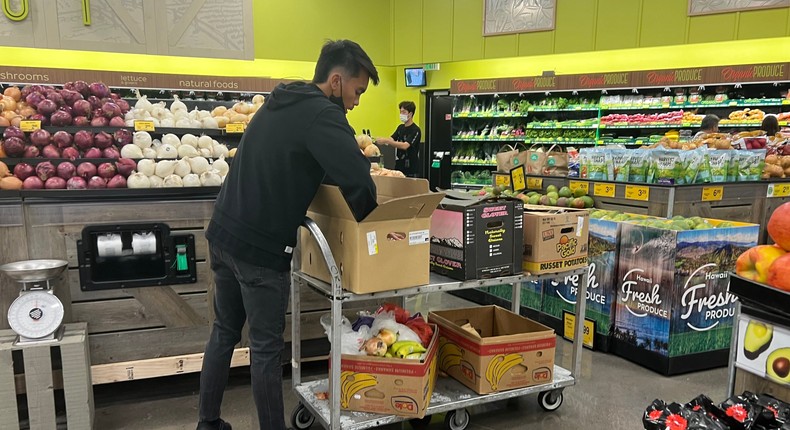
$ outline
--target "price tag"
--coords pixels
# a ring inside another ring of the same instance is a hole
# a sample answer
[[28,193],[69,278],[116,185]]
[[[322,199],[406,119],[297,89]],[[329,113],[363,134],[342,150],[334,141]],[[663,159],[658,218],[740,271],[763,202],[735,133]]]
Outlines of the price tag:
[[228,133],[244,133],[246,127],[246,123],[228,123],[225,129],[227,134]]
[[134,123],[134,127],[135,131],[142,131],[151,132],[155,131],[155,125],[153,121],[145,120],[135,120]]
[[32,132],[40,129],[41,127],[41,121],[39,120],[24,120],[20,122],[20,127],[21,131],[26,132]]
[[589,184],[588,182],[576,181],[569,181],[569,188],[574,192],[578,189],[580,189],[584,190],[585,194],[589,194]]
[[723,186],[710,186],[706,187],[703,187],[702,192],[702,201],[718,201],[722,200],[723,196]]
[[[595,321],[585,318],[583,330],[583,345],[588,348],[592,349],[594,344],[595,325]],[[567,311],[563,311],[563,318],[564,324],[563,337],[573,342],[575,331],[575,315]]]
[[790,196],[790,183],[776,183],[772,184],[769,184],[768,188],[767,197],[771,198],[786,197]]
[[736,106],[738,105],[737,101],[731,101],[727,104],[730,106]]
[[510,175],[502,173],[494,173],[493,176],[493,185],[496,186],[503,186],[507,188],[511,188],[511,179]]
[[511,183],[514,191],[523,191],[527,186],[526,181],[525,166],[521,165],[514,168],[510,170]]
[[781,102],[782,105],[790,105],[790,99],[783,99]]
[[543,178],[535,178],[529,177],[531,178],[527,178],[527,188],[533,190],[542,190],[543,186]]
[[614,184],[600,183],[594,183],[594,195],[596,196],[613,198],[615,195],[615,190],[616,186]]
[[626,199],[642,201],[649,201],[649,187],[645,186],[626,185],[625,194]]
[[661,107],[664,108],[669,108],[670,106],[670,104],[668,103],[662,103]]

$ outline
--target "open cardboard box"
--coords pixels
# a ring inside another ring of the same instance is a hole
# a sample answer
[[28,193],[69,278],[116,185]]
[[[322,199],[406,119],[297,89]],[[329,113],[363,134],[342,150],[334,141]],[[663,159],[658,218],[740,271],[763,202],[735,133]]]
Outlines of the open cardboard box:
[[[470,308],[430,312],[428,320],[439,327],[439,342],[438,367],[443,371],[479,394],[483,394],[551,382],[553,377],[556,337],[553,329],[497,306],[483,306]],[[476,330],[476,335],[462,328],[467,322]]]
[[[360,222],[356,221],[339,187],[326,185],[320,187],[308,210],[308,216],[316,222],[326,237],[340,273],[343,288],[355,293],[367,293],[406,288],[427,284],[429,280],[430,258],[430,230],[431,215],[445,194],[430,192],[427,179],[397,178],[374,176],[379,206]],[[301,265],[303,273],[330,283],[331,277],[318,244],[307,229],[301,229]]]
[[394,415],[418,418],[423,418],[430,401],[437,375],[436,368],[436,360],[439,334],[436,326],[432,324],[434,334],[422,360],[410,359],[377,357],[343,354],[341,360],[341,407],[345,410]]
[[524,240],[523,271],[533,274],[555,273],[577,269],[587,265],[588,242],[589,238],[589,211],[585,209],[576,209],[551,207],[531,205],[524,205]]

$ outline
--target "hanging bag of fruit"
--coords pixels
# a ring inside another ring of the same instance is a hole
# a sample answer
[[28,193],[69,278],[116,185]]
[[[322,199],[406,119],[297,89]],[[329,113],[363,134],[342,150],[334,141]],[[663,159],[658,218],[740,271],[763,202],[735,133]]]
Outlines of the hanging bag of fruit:
[[555,144],[550,147],[545,156],[545,164],[543,165],[542,172],[543,175],[566,177],[568,176],[568,172],[569,160],[568,155],[561,146]]
[[519,151],[519,146],[525,149],[522,144],[518,143],[515,147],[510,145],[505,145],[500,149],[496,155],[497,165],[497,171],[507,173],[514,168],[524,164],[527,158],[526,151]]

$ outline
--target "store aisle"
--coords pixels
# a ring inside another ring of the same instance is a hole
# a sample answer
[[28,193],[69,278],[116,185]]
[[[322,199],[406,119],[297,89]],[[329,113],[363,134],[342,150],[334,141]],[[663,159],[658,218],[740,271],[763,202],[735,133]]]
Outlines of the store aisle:
[[[661,376],[613,355],[585,350],[583,357],[583,373],[580,385],[566,389],[563,405],[553,413],[544,412],[538,407],[535,395],[510,401],[479,406],[471,409],[470,430],[495,429],[539,429],[641,430],[641,413],[654,398],[661,398],[670,401],[688,401],[702,392],[719,401],[724,399],[726,388],[726,368],[668,378]],[[96,414],[96,429],[105,430],[190,430],[194,429],[197,406],[198,374],[99,386],[95,387]],[[234,369],[224,401],[223,417],[231,422],[236,430],[251,429],[254,409],[249,390],[249,378],[247,369]],[[464,302],[453,297],[429,295],[416,302],[406,303],[410,309],[465,306]],[[557,360],[564,368],[571,365],[571,344],[559,339]],[[326,370],[326,363],[306,364],[303,371],[306,378],[320,378]],[[284,389],[286,396],[286,411],[288,417],[297,403],[290,389],[291,382],[287,374]],[[444,429],[444,416],[434,416],[428,430]],[[407,423],[381,427],[390,430],[412,428]]]

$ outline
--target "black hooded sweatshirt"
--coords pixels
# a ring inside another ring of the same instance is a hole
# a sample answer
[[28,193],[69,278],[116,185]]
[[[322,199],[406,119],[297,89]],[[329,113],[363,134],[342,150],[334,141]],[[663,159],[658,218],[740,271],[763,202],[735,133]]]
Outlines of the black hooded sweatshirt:
[[218,196],[206,236],[211,243],[236,258],[248,263],[281,271],[289,271],[292,251],[296,243],[298,229],[304,219],[308,207],[325,177],[340,187],[357,221],[364,219],[376,206],[376,189],[369,172],[370,164],[359,149],[343,109],[329,100],[316,85],[302,82],[278,85],[252,119],[241,140],[230,170]]

